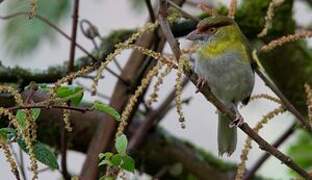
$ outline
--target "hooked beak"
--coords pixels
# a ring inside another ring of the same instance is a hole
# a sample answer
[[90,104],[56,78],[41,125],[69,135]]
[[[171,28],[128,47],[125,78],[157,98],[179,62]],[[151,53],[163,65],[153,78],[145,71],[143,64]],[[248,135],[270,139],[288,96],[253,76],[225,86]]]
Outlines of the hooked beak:
[[202,34],[198,32],[198,31],[196,28],[195,30],[189,33],[186,37],[186,39],[191,40],[192,41],[197,40],[202,38]]

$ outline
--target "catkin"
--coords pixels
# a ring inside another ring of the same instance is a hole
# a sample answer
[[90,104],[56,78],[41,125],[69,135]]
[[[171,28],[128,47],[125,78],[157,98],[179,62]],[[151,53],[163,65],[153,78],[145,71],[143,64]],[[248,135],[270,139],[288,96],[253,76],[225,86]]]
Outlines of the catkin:
[[284,36],[278,39],[272,41],[268,44],[261,47],[260,51],[263,52],[268,52],[275,48],[279,46],[281,46],[287,43],[295,41],[306,38],[308,38],[312,37],[312,31],[303,31],[295,34]]
[[145,32],[152,31],[158,26],[158,22],[154,22],[156,23],[147,23],[145,26],[141,28],[129,38],[125,41],[114,46],[116,47],[116,48],[113,53],[109,54],[106,58],[105,61],[102,62],[96,73],[96,77],[94,79],[92,86],[92,94],[96,94],[98,82],[102,76],[102,74],[104,70],[108,65],[108,64],[114,60],[117,55],[118,55],[131,44],[137,39],[142,36]]
[[37,7],[38,9],[37,5],[38,7],[37,2],[38,4],[37,0],[31,0],[30,5],[30,9],[29,18],[34,18],[32,17],[36,16],[37,12]]
[[17,164],[14,158],[13,157],[8,145],[4,143],[0,143],[0,149],[2,149],[4,154],[5,154],[6,160],[9,164],[11,169],[11,172],[15,175],[16,179],[20,179],[19,173],[17,168]]
[[180,57],[178,67],[176,74],[176,86],[175,84],[176,92],[175,96],[176,108],[179,117],[179,121],[181,124],[181,128],[184,129],[185,127],[185,117],[182,108],[182,102],[181,98],[182,90],[182,81],[183,69],[184,65],[187,60],[187,58],[185,54],[184,54]]
[[149,97],[149,98],[146,102],[147,105],[150,106],[153,104],[151,103],[157,102],[158,98],[158,94],[160,87],[163,83],[163,79],[171,72],[171,68],[170,67],[166,65],[164,71],[161,72],[156,81],[153,87],[153,91]]
[[236,12],[237,4],[237,0],[231,0],[230,3],[229,7],[229,11],[228,16],[234,19],[235,14]]
[[[248,159],[248,155],[252,147],[252,140],[250,137],[246,137],[248,138],[245,141],[244,147],[242,150],[240,157],[240,162],[237,169],[237,173],[235,177],[235,180],[241,180],[243,179],[246,168],[246,163]],[[270,112],[263,116],[263,117],[256,125],[253,129],[256,133],[258,133],[265,123],[266,124],[270,120],[282,113],[286,111],[286,110],[283,106],[279,106],[279,107]]]
[[312,126],[312,89],[310,85],[308,84],[306,84],[304,85],[306,94],[307,99],[306,97],[306,102],[308,110],[308,114],[309,120],[310,125]]
[[268,100],[276,103],[282,105],[282,101],[279,99],[275,97],[271,96],[267,94],[257,94],[259,95],[254,95],[250,97],[250,101],[252,101],[258,99],[266,99]]
[[281,6],[284,1],[285,0],[272,0],[269,5],[265,19],[265,23],[264,27],[261,32],[256,36],[261,37],[263,37],[267,35],[268,31],[272,24],[272,22],[274,15],[274,11],[277,7]]
[[153,77],[157,74],[160,67],[160,65],[158,62],[157,65],[152,68],[147,74],[143,80],[142,78],[141,84],[136,90],[134,94],[134,95],[131,96],[123,112],[122,113],[118,129],[117,130],[116,137],[121,136],[119,135],[123,134],[124,130],[127,125],[127,121],[133,109],[137,102],[139,97],[144,91]]

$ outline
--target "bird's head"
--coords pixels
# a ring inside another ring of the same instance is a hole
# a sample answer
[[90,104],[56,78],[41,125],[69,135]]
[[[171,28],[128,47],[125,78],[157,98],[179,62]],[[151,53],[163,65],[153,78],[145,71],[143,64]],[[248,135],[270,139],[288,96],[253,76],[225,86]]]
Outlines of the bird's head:
[[215,15],[217,16],[211,16],[204,19],[199,22],[196,29],[187,35],[187,39],[201,43],[206,43],[215,40],[219,40],[231,33],[231,31],[236,31],[238,28],[234,20],[228,17],[219,15]]

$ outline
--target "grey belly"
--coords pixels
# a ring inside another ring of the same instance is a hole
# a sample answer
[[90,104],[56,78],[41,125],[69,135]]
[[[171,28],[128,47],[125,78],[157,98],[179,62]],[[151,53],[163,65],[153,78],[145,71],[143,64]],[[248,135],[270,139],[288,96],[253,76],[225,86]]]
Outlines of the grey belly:
[[225,103],[231,103],[229,102],[237,103],[250,96],[254,85],[254,74],[251,68],[250,64],[239,61],[239,56],[228,55],[222,57],[218,59],[210,60],[199,60],[196,57],[195,66],[195,72],[199,74],[201,77],[205,78],[208,83],[211,90],[217,98]]

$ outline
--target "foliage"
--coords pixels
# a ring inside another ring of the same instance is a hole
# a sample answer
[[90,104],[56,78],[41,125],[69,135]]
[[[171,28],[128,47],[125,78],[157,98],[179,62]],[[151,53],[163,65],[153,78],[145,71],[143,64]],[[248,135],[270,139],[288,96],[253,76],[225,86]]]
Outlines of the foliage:
[[126,153],[128,142],[126,135],[122,134],[116,138],[115,144],[115,148],[117,151],[117,153],[115,154],[108,152],[99,154],[99,160],[100,158],[99,166],[106,165],[114,167],[117,167],[127,171],[133,172],[135,169],[135,162],[133,158],[128,155]]
[[104,113],[106,113],[111,116],[117,121],[120,121],[121,116],[120,115],[115,109],[108,105],[100,102],[101,101],[95,101],[93,107],[94,109]]
[[[57,159],[53,152],[52,152],[50,147],[47,146],[47,145],[40,142],[36,142],[35,144],[34,142],[34,153],[37,160],[46,165],[52,170],[60,168],[59,167],[57,161]],[[23,139],[19,138],[18,137],[17,143],[18,141],[18,145],[22,148],[21,149],[27,153],[28,153],[28,151],[26,147],[26,145]]]
[[[54,35],[51,29],[41,22],[35,18],[30,19],[24,16],[21,16],[5,22],[4,32],[5,34],[5,44],[8,51],[13,55],[23,55],[28,54],[37,47],[42,40],[48,38],[50,41],[53,40]],[[65,17],[69,9],[70,1],[68,0],[49,1],[45,0],[38,0],[38,14],[43,16],[47,18],[54,23],[58,23],[61,19]],[[29,11],[29,1],[11,0],[6,3],[8,3],[7,13],[20,12],[25,12]]]
[[288,154],[301,166],[308,170],[311,170],[312,168],[312,138],[310,134],[306,132],[301,130],[298,135],[296,141],[289,146],[287,152],[288,150]]

